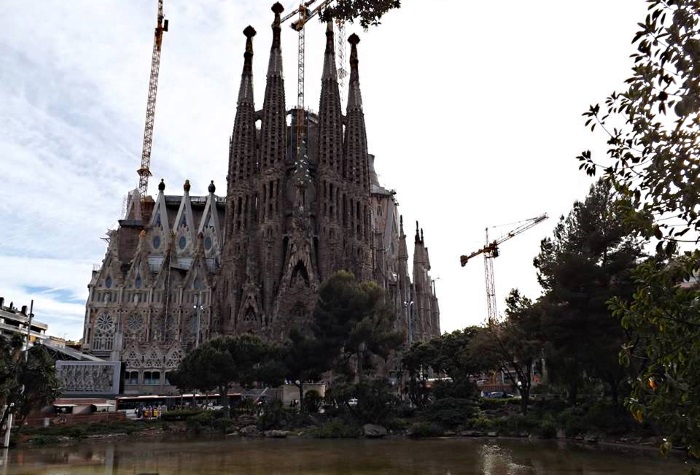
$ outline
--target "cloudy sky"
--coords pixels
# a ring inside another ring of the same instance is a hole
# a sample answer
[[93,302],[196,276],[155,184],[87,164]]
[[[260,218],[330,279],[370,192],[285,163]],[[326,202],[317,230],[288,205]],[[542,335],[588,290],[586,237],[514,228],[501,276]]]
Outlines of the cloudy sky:
[[[585,148],[603,151],[605,137],[587,132],[580,113],[621,85],[630,68],[631,39],[644,14],[644,0],[501,0],[495,3],[460,0],[405,0],[402,8],[387,15],[379,29],[347,28],[360,34],[360,75],[370,152],[376,155],[376,169],[385,188],[395,189],[409,237],[417,219],[424,230],[441,307],[444,332],[484,322],[486,309],[482,259],[476,259],[461,269],[458,257],[482,247],[485,227],[521,221],[547,212],[552,218],[504,244],[494,266],[499,307],[513,286],[535,299],[540,293],[532,264],[542,238],[550,234],[558,216],[568,212],[574,200],[584,198],[591,181],[577,169],[576,155]],[[80,339],[90,273],[105,255],[105,230],[116,227],[127,191],[137,187],[157,0],[3,0],[0,18],[0,286],[0,296],[20,307],[33,299],[36,319],[48,323],[51,335]],[[193,194],[204,194],[211,179],[224,195],[228,140],[232,128],[244,48],[243,28],[251,23],[259,33],[255,38],[256,105],[261,108],[267,57],[271,41],[271,0],[164,0],[170,30],[164,37],[152,156],[150,193],[162,177],[171,193],[179,192],[185,179],[191,180]],[[307,29],[306,105],[317,110],[324,42],[323,26],[314,21]],[[296,102],[296,32],[283,28],[283,50],[288,106]],[[491,237],[506,233],[518,224],[490,230]],[[282,2],[288,13],[296,3]]]

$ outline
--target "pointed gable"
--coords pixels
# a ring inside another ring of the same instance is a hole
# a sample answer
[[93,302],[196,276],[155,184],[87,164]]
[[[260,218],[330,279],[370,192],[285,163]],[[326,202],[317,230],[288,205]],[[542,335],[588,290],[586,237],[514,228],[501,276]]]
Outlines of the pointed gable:
[[211,259],[220,256],[223,240],[216,203],[218,198],[214,193],[216,189],[212,179],[208,189],[209,193],[197,233],[197,235],[202,235],[204,253],[205,257]]
[[184,186],[184,194],[181,200],[179,209],[174,222],[174,227],[175,249],[178,257],[192,257],[194,250],[196,231],[193,216],[189,192],[190,188],[189,180],[186,180]]
[[164,180],[162,180],[158,186],[159,193],[156,201],[151,219],[148,226],[149,234],[149,244],[151,251],[155,254],[164,254],[170,234],[170,228],[164,192],[165,188]]

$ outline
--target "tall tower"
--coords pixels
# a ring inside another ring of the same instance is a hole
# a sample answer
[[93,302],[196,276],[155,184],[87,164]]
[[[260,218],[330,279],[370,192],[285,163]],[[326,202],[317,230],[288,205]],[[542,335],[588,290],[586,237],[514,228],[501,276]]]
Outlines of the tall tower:
[[252,68],[253,52],[252,40],[256,33],[253,27],[249,26],[243,31],[246,38],[246,47],[244,55],[244,63],[238,97],[236,115],[231,139],[227,180],[225,231],[225,242],[222,255],[223,266],[217,288],[220,304],[222,327],[220,331],[232,333],[239,323],[239,309],[243,306],[242,284],[254,283],[257,279],[257,267],[255,247],[255,233],[257,229],[257,182],[258,176],[256,134]]
[[318,232],[320,237],[319,254],[319,272],[322,279],[328,278],[339,265],[345,262],[343,244],[343,236],[341,198],[346,193],[343,177],[343,121],[337,74],[335,66],[334,37],[332,23],[328,22],[327,27],[319,111],[318,140],[318,187],[320,198],[317,211],[318,217]]
[[347,105],[344,150],[343,176],[345,183],[342,201],[343,226],[346,234],[345,249],[347,267],[354,272],[360,280],[371,279],[370,226],[370,187],[369,162],[366,131],[359,80],[359,65],[357,46],[360,40],[355,33],[347,39],[351,45],[349,91]]

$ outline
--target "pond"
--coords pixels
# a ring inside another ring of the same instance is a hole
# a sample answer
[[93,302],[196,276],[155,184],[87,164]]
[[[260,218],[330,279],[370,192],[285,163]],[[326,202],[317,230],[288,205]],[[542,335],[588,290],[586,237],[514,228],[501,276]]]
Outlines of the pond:
[[347,440],[218,438],[214,439],[131,438],[116,440],[88,440],[76,445],[39,448],[17,448],[5,452],[0,469],[0,475],[145,475],[285,474],[344,475],[446,475],[469,474],[501,475],[548,474],[632,474],[636,475],[685,474],[689,468],[679,461],[662,459],[656,451],[622,450],[577,445],[554,441],[515,439],[442,438],[423,440],[398,439],[378,440],[356,439]]

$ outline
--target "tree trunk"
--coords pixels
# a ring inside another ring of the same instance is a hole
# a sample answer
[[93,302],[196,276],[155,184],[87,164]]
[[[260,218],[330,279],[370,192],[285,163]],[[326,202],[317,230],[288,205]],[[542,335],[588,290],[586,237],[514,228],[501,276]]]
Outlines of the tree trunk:
[[299,390],[299,406],[300,412],[305,412],[305,406],[303,402],[304,400],[304,393],[303,386],[304,388],[304,383],[305,382],[301,381],[300,382],[297,386]]

